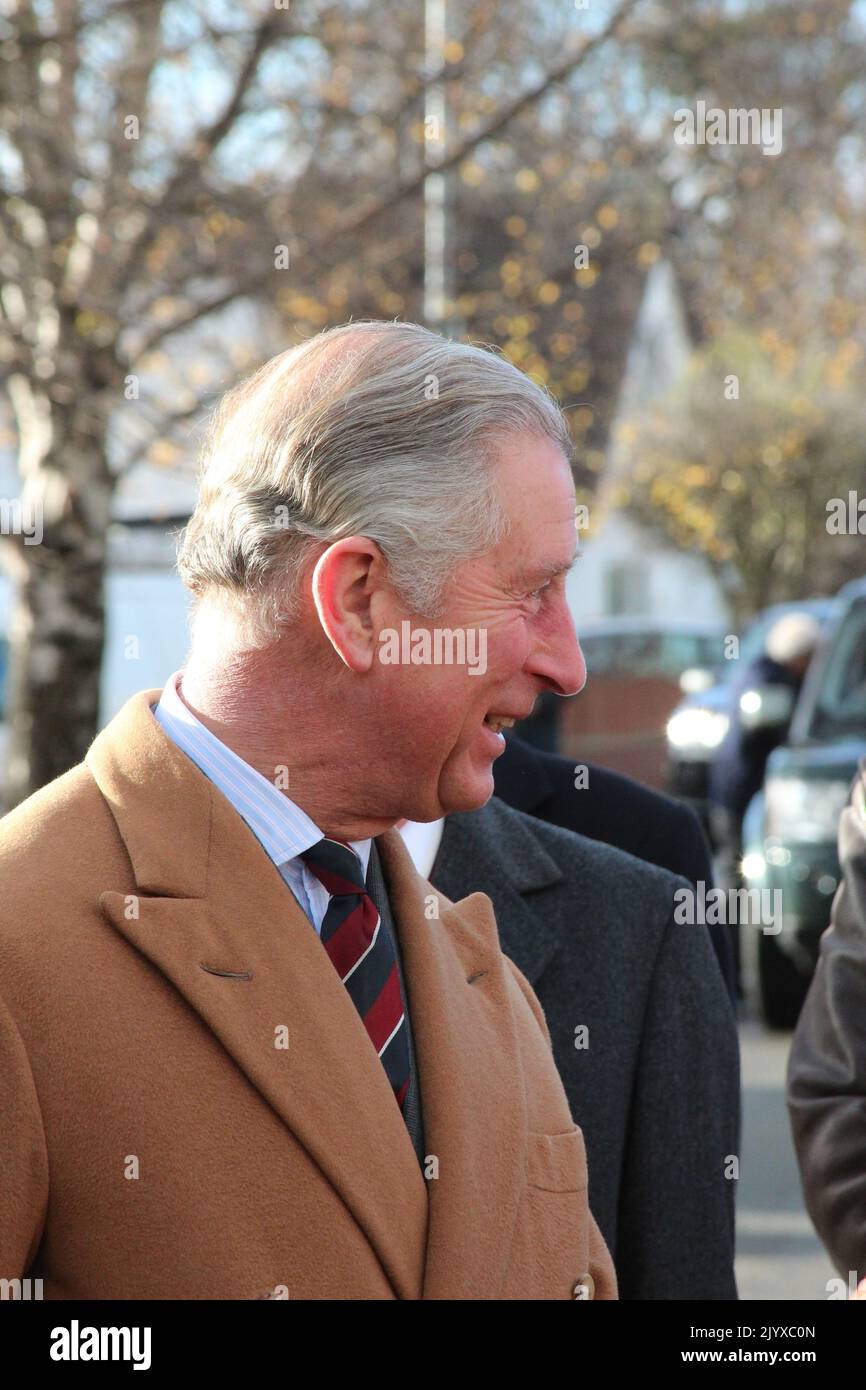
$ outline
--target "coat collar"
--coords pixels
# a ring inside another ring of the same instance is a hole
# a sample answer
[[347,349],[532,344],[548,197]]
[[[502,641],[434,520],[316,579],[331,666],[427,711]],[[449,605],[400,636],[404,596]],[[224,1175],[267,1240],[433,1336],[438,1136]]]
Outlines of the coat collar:
[[495,795],[512,807],[530,814],[554,793],[554,787],[546,769],[544,756],[539,754],[535,748],[514,734],[507,734],[506,739],[506,749],[493,765]]
[[442,840],[430,880],[452,899],[462,898],[480,884],[492,902],[502,948],[532,984],[537,980],[559,947],[559,928],[553,913],[538,911],[530,895],[564,882],[564,874],[534,831],[531,819],[494,798],[481,809],[447,816]]
[[[101,908],[112,925],[169,979],[324,1172],[366,1235],[399,1298],[496,1298],[501,1284],[521,1193],[527,1130],[522,1071],[505,971],[489,901],[480,893],[453,905],[417,874],[396,830],[376,839],[401,942],[419,1072],[427,1151],[437,1162],[439,1176],[424,1182],[404,1121],[359,1016],[306,917],[258,842],[225,798],[167,737],[150,712],[159,691],[135,695],[93,743],[85,761],[110,808],[131,862],[137,893],[122,884],[101,894]],[[288,1028],[289,1049],[275,1048],[275,1029]]]

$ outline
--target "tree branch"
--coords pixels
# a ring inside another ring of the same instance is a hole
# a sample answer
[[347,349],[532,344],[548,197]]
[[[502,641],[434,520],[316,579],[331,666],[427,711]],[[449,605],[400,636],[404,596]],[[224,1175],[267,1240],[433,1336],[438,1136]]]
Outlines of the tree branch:
[[60,44],[75,40],[86,30],[97,26],[124,14],[162,2],[162,0],[118,0],[118,3],[108,7],[100,14],[84,15],[75,23],[51,32],[35,29],[22,33],[7,17],[0,18],[0,40],[14,40],[23,51],[34,51],[49,45]]
[[[276,40],[283,37],[294,37],[297,31],[287,31],[280,14],[276,11],[256,28],[250,48],[238,71],[233,89],[222,111],[211,123],[199,132],[193,144],[181,158],[165,190],[160,193],[160,207],[166,207],[203,163],[207,162],[231,130],[241,111],[263,55]],[[136,238],[132,239],[126,254],[120,262],[119,271],[127,279],[141,267],[158,234],[159,224],[157,217],[152,215]]]
[[[507,106],[489,122],[465,140],[436,166],[436,172],[444,171],[458,164],[474,149],[499,134],[510,122],[540,99],[550,89],[570,76],[597,49],[616,33],[641,0],[624,0],[603,30],[584,42],[540,81]],[[255,273],[205,304],[196,306],[187,313],[159,328],[141,344],[133,360],[145,355],[169,337],[190,327],[203,318],[226,307],[235,300],[259,293],[268,285],[275,270],[270,269]],[[343,240],[353,237],[422,188],[429,170],[425,170],[400,183],[385,199],[326,230],[318,249],[337,247]]]

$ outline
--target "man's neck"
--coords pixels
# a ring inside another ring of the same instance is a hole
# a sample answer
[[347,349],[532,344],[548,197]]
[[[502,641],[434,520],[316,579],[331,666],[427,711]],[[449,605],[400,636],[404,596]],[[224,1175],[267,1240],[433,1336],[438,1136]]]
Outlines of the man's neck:
[[293,697],[291,680],[279,680],[271,662],[265,666],[259,653],[251,652],[222,664],[218,669],[191,658],[177,689],[186,707],[211,733],[297,805],[328,835],[346,841],[361,841],[384,832],[395,824],[394,820],[360,815],[345,801],[355,773],[363,786],[363,768],[351,766],[350,756],[333,758],[340,767],[339,774],[324,767],[316,749],[334,748],[333,729],[328,729],[328,714],[307,690]]

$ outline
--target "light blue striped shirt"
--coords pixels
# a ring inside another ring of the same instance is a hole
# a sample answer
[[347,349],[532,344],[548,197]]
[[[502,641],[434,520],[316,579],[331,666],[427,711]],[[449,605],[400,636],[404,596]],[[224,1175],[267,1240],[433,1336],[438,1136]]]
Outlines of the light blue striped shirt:
[[[298,855],[323,838],[323,831],[283,792],[229,748],[196,718],[182,700],[178,688],[183,672],[176,672],[167,682],[153,714],[169,737],[199,768],[228,800],[260,842],[266,854],[275,865],[319,934],[330,898],[328,892]],[[350,843],[359,858],[366,876],[372,842],[368,839]]]

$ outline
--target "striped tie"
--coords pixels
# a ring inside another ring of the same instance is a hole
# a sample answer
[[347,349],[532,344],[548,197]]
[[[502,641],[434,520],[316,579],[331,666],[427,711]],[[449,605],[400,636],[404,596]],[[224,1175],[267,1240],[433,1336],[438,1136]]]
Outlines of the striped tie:
[[366,888],[360,860],[354,851],[344,843],[324,838],[300,855],[331,896],[321,929],[321,940],[361,1017],[377,1053],[381,1059],[401,1111],[409,1085],[409,1057],[402,994],[393,943]]

